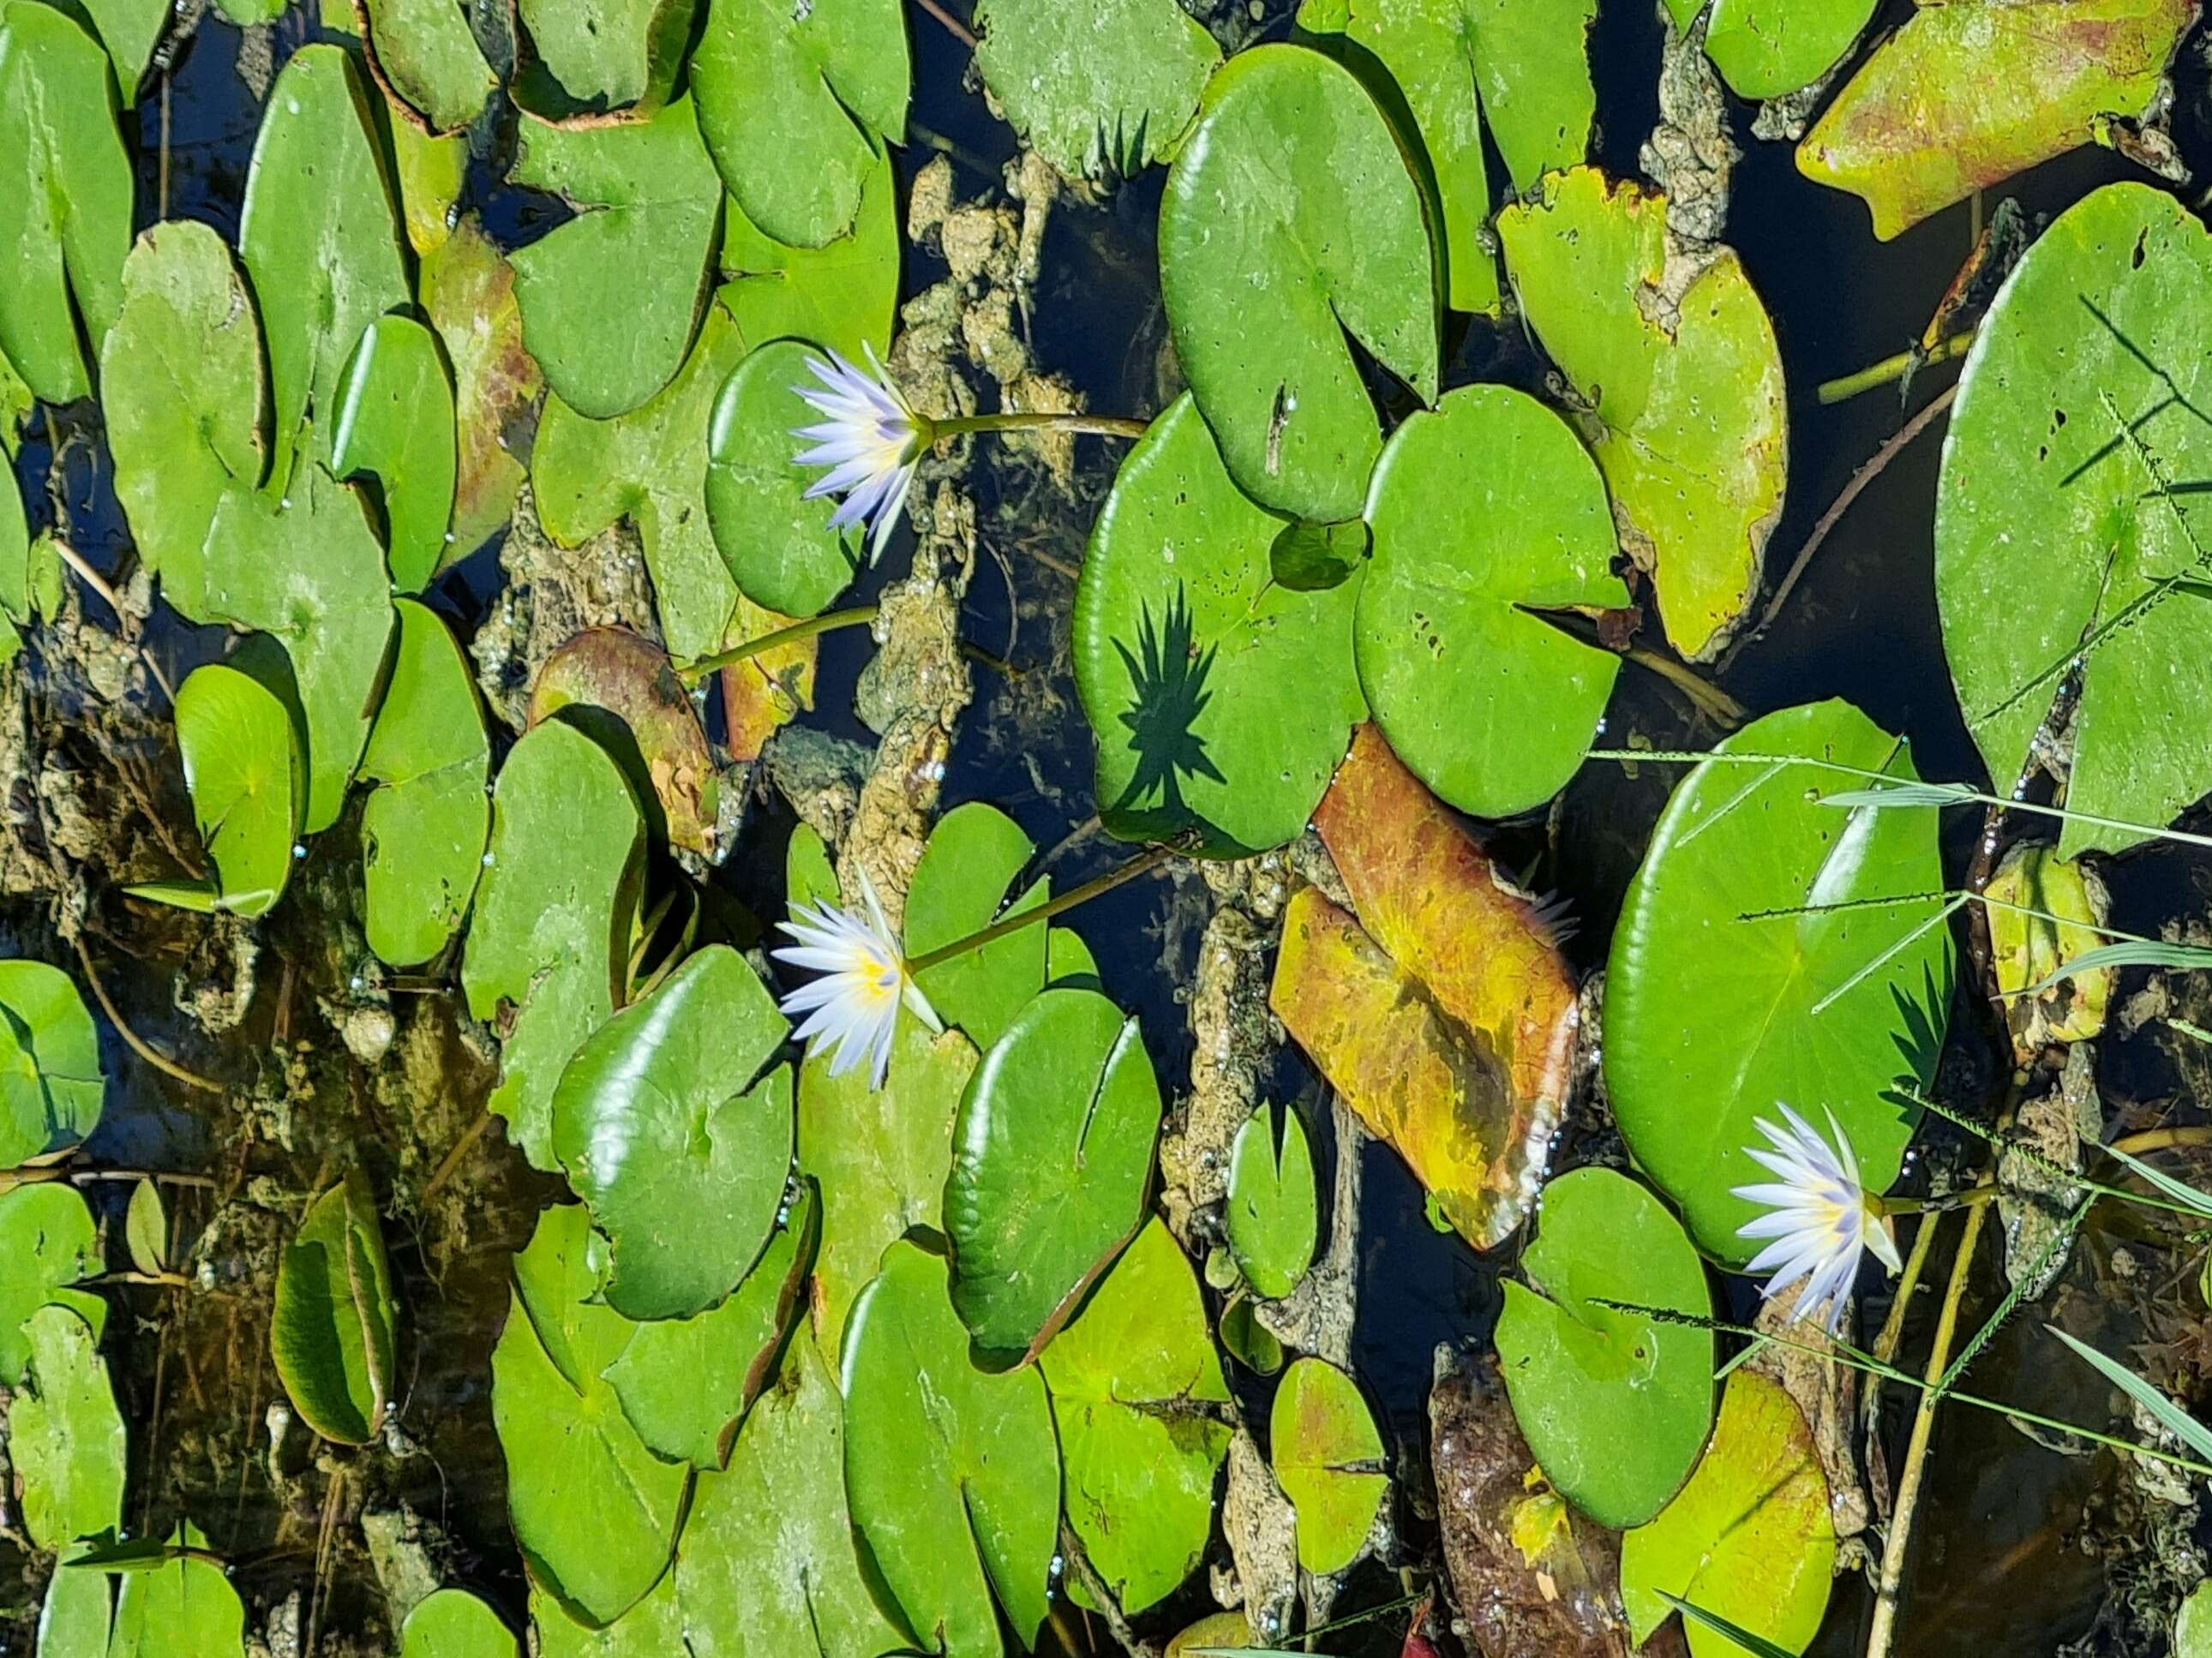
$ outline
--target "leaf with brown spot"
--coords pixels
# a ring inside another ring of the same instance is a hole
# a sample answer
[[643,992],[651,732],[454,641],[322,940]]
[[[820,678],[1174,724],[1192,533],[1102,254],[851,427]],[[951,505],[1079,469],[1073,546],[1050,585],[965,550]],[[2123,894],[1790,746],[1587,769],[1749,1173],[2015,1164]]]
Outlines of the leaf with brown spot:
[[1875,235],[1887,240],[1942,209],[2088,141],[2100,116],[2143,116],[2156,99],[2175,46],[2200,9],[2194,0],[1965,0],[1923,6],[1865,62],[1798,148],[1797,166],[1811,179],[1862,196],[1871,210]]
[[1315,819],[1360,914],[1358,920],[1311,889],[1297,895],[1288,910],[1270,1005],[1370,1128],[1405,1157],[1441,1216],[1478,1248],[1508,1236],[1528,1209],[1568,1089],[1577,1018],[1575,983],[1536,902],[1511,886],[1456,820],[1408,773],[1371,726],[1361,728]]
[[[768,738],[781,726],[811,708],[819,638],[810,637],[759,653],[720,673],[728,750],[736,761],[757,760]],[[740,594],[731,632],[732,645],[756,640],[792,625],[794,619],[764,610]]]
[[461,220],[442,244],[422,258],[421,302],[446,347],[454,374],[459,452],[458,481],[446,562],[466,557],[507,523],[526,472],[510,447],[509,431],[527,415],[544,386],[542,374],[523,342],[513,269],[472,216]]
[[670,844],[711,856],[716,847],[720,780],[705,735],[686,691],[661,647],[623,628],[588,629],[568,640],[548,659],[532,689],[526,720],[532,727],[557,713],[586,731],[619,760],[641,799],[659,802]]

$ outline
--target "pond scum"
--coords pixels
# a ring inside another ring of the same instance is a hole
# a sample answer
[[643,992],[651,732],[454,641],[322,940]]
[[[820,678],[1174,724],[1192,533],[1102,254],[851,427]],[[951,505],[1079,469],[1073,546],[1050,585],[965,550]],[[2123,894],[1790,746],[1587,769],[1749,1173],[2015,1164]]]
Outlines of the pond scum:
[[2191,0],[0,0],[0,1649],[53,1658],[671,1658],[1339,1654],[2209,1653],[2212,997],[2212,107]]

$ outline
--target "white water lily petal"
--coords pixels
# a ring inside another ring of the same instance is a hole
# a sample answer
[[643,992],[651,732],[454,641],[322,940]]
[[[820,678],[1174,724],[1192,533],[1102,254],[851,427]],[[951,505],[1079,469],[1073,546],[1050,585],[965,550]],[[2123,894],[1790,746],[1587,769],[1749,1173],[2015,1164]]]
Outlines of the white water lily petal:
[[821,422],[793,429],[793,436],[815,445],[797,453],[798,465],[830,469],[806,489],[807,500],[834,494],[844,496],[830,521],[837,530],[867,522],[870,560],[877,558],[902,510],[916,465],[927,444],[927,422],[916,416],[896,392],[871,347],[867,352],[871,371],[863,371],[833,349],[825,360],[810,355],[805,364],[822,385],[791,388],[824,418]]
[[908,972],[898,938],[890,927],[865,874],[861,878],[865,914],[831,908],[825,903],[801,904],[779,927],[799,943],[770,952],[775,960],[823,975],[787,993],[779,1004],[787,1018],[807,1015],[793,1033],[811,1055],[833,1045],[830,1075],[841,1076],[866,1058],[871,1066],[871,1090],[880,1090],[887,1075],[899,1008],[903,1003],[934,1029],[942,1028]]
[[1735,1195],[1769,1211],[1740,1227],[1739,1236],[1771,1241],[1747,1263],[1747,1272],[1771,1274],[1764,1294],[1771,1300],[1794,1286],[1800,1290],[1790,1316],[1802,1321],[1820,1315],[1832,1334],[1838,1329],[1864,1252],[1870,1248],[1893,1273],[1900,1266],[1887,1221],[1859,1184],[1856,1157],[1832,1111],[1827,1115],[1832,1138],[1825,1138],[1787,1104],[1778,1104],[1785,1121],[1778,1125],[1761,1117],[1754,1124],[1768,1142],[1767,1147],[1746,1147],[1746,1153],[1779,1180],[1733,1187]]

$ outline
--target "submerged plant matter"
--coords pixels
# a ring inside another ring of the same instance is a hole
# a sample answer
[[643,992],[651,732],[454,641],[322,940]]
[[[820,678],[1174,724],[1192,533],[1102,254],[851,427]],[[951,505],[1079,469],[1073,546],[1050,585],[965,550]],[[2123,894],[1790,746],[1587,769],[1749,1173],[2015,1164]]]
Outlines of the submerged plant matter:
[[1503,1653],[2189,1652],[2202,1643],[2212,1012],[2205,598],[2212,593],[2212,273],[2201,20],[2182,0],[1956,0],[1901,19],[1842,0],[592,0],[0,5],[0,1644],[43,1658],[994,1657]]

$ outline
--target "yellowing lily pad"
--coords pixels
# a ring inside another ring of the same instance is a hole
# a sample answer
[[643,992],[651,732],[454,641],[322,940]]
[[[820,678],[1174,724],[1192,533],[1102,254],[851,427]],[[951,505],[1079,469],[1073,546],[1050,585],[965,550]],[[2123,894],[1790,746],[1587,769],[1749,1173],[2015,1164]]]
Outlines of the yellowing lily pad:
[[1320,1576],[1341,1570],[1358,1558],[1390,1486],[1383,1442],[1356,1383],[1340,1370],[1316,1357],[1301,1357],[1285,1372],[1276,1392],[1271,1418],[1272,1463],[1277,1478],[1297,1513],[1297,1541],[1299,1566]]
[[1610,489],[1622,545],[1650,576],[1668,640],[1687,658],[1706,661],[1717,655],[1757,595],[1765,544],[1781,510],[1787,471],[1786,402],[1782,366],[1771,325],[1736,255],[1723,247],[1694,258],[1668,243],[1666,197],[1631,183],[1610,184],[1595,168],[1581,167],[1546,180],[1536,196],[1504,210],[1498,221],[1510,276],[1525,317],[1588,409],[1581,424]]
[[1887,240],[1946,206],[2088,141],[2100,118],[2141,117],[2159,97],[2175,46],[2199,11],[2193,0],[1954,0],[1918,7],[1845,85],[1799,147],[1796,163],[1806,177],[1860,195],[1869,204],[1875,236]]
[[[1642,1645],[1674,1610],[1657,1591],[1681,1597],[1792,1654],[1802,1653],[1819,1632],[1829,1601],[1836,1551],[1827,1485],[1809,1428],[1796,1404],[1778,1382],[1746,1369],[1731,1373],[1709,1446],[1691,1479],[1653,1521],[1627,1532],[1621,1543],[1621,1590],[1635,1638]],[[1744,1648],[1697,1620],[1685,1619],[1692,1658],[1737,1658]]]
[[1431,1212],[1481,1249],[1510,1235],[1531,1205],[1567,1092],[1577,1019],[1575,985],[1534,901],[1515,890],[1457,820],[1405,769],[1372,727],[1363,727],[1316,818],[1359,912],[1355,919],[1313,888],[1299,891],[1288,907],[1269,1005],[1369,1127],[1402,1156],[1429,1193]]

